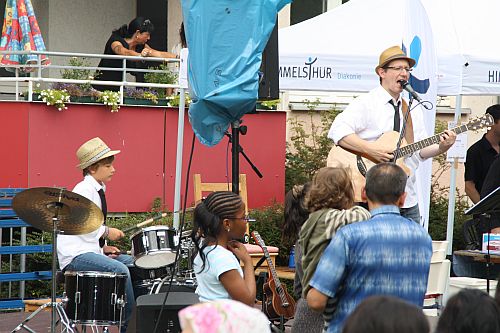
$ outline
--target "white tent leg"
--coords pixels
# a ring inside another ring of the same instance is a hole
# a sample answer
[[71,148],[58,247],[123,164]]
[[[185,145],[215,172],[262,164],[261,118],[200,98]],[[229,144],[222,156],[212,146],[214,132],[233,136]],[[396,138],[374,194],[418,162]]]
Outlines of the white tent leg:
[[[447,254],[451,255],[452,253],[453,231],[454,225],[455,201],[456,193],[456,181],[457,161],[456,157],[451,169],[450,178],[449,203],[448,209],[447,230],[447,234],[446,239],[448,242]],[[456,105],[455,109],[454,120],[457,125],[460,118],[461,112],[462,96],[457,94],[456,99]]]
[[177,148],[176,155],[176,172],[175,176],[174,199],[174,212],[173,227],[177,230],[179,229],[180,213],[179,214],[181,203],[181,191],[182,169],[183,147],[184,126],[185,108],[185,89],[181,87],[180,92],[180,96],[178,118]]

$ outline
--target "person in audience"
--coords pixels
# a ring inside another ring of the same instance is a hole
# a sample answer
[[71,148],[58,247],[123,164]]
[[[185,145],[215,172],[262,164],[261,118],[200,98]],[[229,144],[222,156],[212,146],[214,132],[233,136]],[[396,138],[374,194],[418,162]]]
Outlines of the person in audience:
[[310,182],[303,185],[295,185],[285,196],[284,212],[285,222],[283,226],[283,230],[282,237],[285,243],[290,244],[295,243],[295,266],[294,289],[294,294],[297,300],[293,324],[290,331],[299,333],[306,331],[313,333],[316,332],[322,332],[323,326],[323,318],[321,314],[311,310],[308,306],[306,301],[302,296],[302,287],[301,280],[303,276],[302,262],[302,250],[298,240],[299,233],[300,229],[309,216],[309,212],[305,206],[305,198],[310,186]]
[[[159,51],[152,48],[147,44],[154,29],[153,23],[148,19],[141,17],[135,17],[128,25],[124,24],[119,29],[113,30],[111,35],[106,43],[104,51],[105,55],[139,56],[143,57],[174,58],[177,56],[169,52]],[[94,79],[101,81],[122,81],[122,71],[98,70]],[[123,68],[123,61],[120,59],[116,59],[102,58],[97,67],[106,68]],[[103,91],[105,90],[118,91],[120,86],[98,85],[92,85],[95,89]],[[132,68],[136,67],[133,62],[127,61],[127,68]]]
[[[309,217],[302,227],[299,236],[298,244],[302,252],[301,264],[303,272],[301,277],[302,293],[304,300],[310,287],[309,283],[315,271],[321,256],[329,241],[338,229],[348,224],[359,221],[370,219],[370,213],[365,209],[359,206],[354,206],[354,192],[349,172],[345,168],[335,167],[326,167],[319,170],[314,177],[309,191],[306,197],[306,204],[310,213]],[[331,307],[327,306],[324,313],[324,321],[326,325],[331,317]],[[293,326],[308,327],[298,322]]]
[[263,333],[271,333],[270,326],[268,319],[261,311],[237,301],[229,300],[220,300],[209,302],[196,304],[180,310],[178,315],[180,324],[182,329],[182,333]]
[[331,298],[332,304],[332,318],[327,329],[327,333],[336,333],[341,331],[345,320],[364,299],[373,295],[390,295],[398,297],[417,306],[422,306],[427,284],[432,252],[432,241],[426,230],[418,224],[400,215],[399,208],[404,204],[407,175],[400,167],[392,163],[380,163],[369,169],[366,176],[366,184],[362,191],[362,198],[367,201],[372,216],[369,220],[347,225],[339,229],[325,250],[310,282],[311,289],[307,292],[307,301],[310,307],[317,311],[323,311]]
[[449,299],[439,319],[435,333],[500,333],[500,308],[493,298],[483,291],[476,289],[463,289]]
[[[197,250],[197,254],[193,261],[194,269],[198,284],[196,291],[202,302],[224,299],[233,299],[249,305],[255,304],[256,286],[252,260],[243,244],[236,240],[243,238],[246,231],[248,218],[245,214],[245,206],[240,196],[232,192],[226,191],[218,191],[210,194],[195,207],[193,218],[193,226],[191,237]],[[237,259],[243,263],[243,270]]]
[[429,323],[421,308],[406,302],[396,297],[388,296],[372,296],[367,298],[357,306],[353,313],[348,317],[343,328],[342,333],[398,333],[402,332],[407,333],[430,333]]

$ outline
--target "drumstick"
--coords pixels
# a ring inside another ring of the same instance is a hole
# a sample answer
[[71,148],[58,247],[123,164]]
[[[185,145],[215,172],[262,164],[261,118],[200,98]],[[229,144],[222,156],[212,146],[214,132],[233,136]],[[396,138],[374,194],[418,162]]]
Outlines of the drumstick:
[[155,216],[149,219],[137,224],[137,225],[129,227],[123,230],[123,232],[127,232],[137,228],[140,228],[153,222],[167,216],[167,213],[160,213]]

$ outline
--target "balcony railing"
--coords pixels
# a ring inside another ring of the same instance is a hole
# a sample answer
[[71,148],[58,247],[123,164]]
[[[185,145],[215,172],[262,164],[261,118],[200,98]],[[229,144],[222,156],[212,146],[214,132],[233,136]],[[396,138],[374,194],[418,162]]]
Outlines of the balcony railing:
[[[28,101],[33,101],[34,84],[41,83],[57,83],[92,84],[96,84],[106,86],[119,86],[120,104],[123,104],[125,87],[158,88],[180,88],[178,81],[174,84],[148,83],[131,81],[127,79],[127,73],[162,73],[166,70],[127,67],[127,61],[132,61],[136,62],[141,61],[175,64],[179,67],[180,59],[158,58],[151,57],[127,56],[96,54],[41,51],[0,51],[1,55],[36,55],[37,59],[36,63],[2,66],[0,68],[4,68],[15,73],[15,77],[0,77],[0,82],[11,82],[15,83],[15,100],[17,101],[21,99],[20,83],[28,82]],[[64,79],[57,75],[51,70],[58,70],[57,74],[62,70],[88,70],[93,71],[100,70],[121,72],[122,81],[104,81],[89,79],[84,80]],[[74,57],[89,59],[114,59],[122,61],[122,67],[118,68],[87,66],[79,66],[48,64],[43,64],[42,56],[46,56],[52,59],[57,58],[64,58],[67,62]],[[24,72],[28,72],[30,76],[20,76]]]

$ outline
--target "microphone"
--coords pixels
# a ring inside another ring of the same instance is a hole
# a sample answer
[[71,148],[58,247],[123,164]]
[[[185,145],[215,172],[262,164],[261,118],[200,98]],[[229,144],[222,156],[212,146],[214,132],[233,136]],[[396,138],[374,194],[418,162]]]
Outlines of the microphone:
[[410,83],[404,80],[398,80],[397,82],[401,85],[403,89],[407,91],[412,97],[420,103],[422,102],[422,99],[420,97],[414,90],[410,84]]

